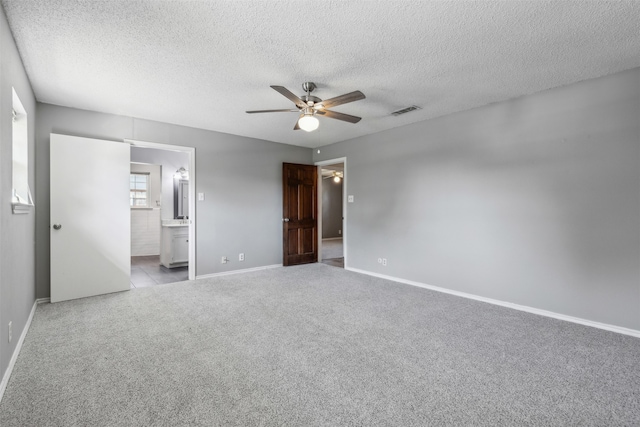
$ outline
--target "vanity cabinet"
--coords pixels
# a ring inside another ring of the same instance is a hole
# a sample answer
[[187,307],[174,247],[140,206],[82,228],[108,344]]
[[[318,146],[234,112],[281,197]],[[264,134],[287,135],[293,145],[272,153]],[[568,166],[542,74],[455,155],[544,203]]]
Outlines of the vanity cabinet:
[[160,260],[162,265],[168,268],[187,266],[189,257],[189,229],[187,224],[182,225],[162,225],[161,249]]

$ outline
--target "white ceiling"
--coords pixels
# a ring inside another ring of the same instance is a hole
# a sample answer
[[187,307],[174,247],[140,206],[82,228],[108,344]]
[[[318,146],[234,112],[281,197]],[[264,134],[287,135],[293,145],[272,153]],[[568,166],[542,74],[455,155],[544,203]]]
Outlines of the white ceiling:
[[[543,90],[640,66],[640,1],[304,1],[181,1],[1,0],[38,100],[48,103],[167,122],[308,147],[316,147]],[[316,132],[293,131],[296,113],[246,114],[245,110],[291,108],[294,104],[268,86],[281,85],[301,96],[303,81],[314,81],[319,88],[313,94],[324,99],[360,89],[368,98],[333,109],[364,118],[357,125],[320,117],[320,127]],[[423,109],[396,118],[389,113],[414,104]]]

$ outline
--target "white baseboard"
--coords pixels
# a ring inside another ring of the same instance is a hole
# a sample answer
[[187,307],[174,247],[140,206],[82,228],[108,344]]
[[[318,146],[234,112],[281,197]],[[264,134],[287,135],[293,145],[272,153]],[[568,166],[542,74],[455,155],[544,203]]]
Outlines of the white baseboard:
[[566,321],[601,329],[632,336],[640,338],[640,330],[636,330],[619,326],[607,324],[571,316],[536,308],[493,299],[430,285],[408,280],[380,274],[360,269],[344,267],[346,270],[397,282],[453,295],[509,308]]
[[246,273],[251,272],[269,269],[282,267],[282,264],[277,264],[273,265],[263,266],[258,267],[243,269],[224,272],[201,275],[196,276],[196,279],[201,279],[210,278],[229,275]]
[[48,298],[41,298],[36,300],[36,302],[37,304],[50,303],[50,297],[46,297]]
[[325,240],[341,240],[344,238],[342,237],[333,237],[331,238],[322,238],[323,242]]
[[36,308],[38,304],[49,301],[49,298],[43,298],[35,301],[33,305],[25,326],[20,337],[1,382],[0,383],[0,403],[5,391],[9,381],[13,369],[30,326],[35,313]]

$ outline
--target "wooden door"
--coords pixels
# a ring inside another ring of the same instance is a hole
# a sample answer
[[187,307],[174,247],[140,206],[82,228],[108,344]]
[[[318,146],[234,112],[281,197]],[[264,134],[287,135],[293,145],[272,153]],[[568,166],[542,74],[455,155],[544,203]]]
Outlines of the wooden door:
[[127,290],[130,290],[130,208],[129,204],[130,174],[130,147],[127,143],[100,140],[55,134],[51,134],[50,147],[50,194],[51,302],[55,302]]
[[313,165],[304,165],[283,163],[283,265],[287,266],[317,262],[318,258],[317,225],[317,167]]

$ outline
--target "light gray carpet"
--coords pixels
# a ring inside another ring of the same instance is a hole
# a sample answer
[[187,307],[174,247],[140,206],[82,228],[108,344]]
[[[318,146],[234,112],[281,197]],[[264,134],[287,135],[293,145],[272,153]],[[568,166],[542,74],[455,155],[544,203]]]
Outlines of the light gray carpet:
[[380,426],[445,425],[576,425],[585,426],[638,425],[640,420],[640,343],[638,339],[353,273],[319,263],[145,288],[117,294],[39,306],[0,407],[0,426],[85,426],[276,425],[299,426],[336,425]]

